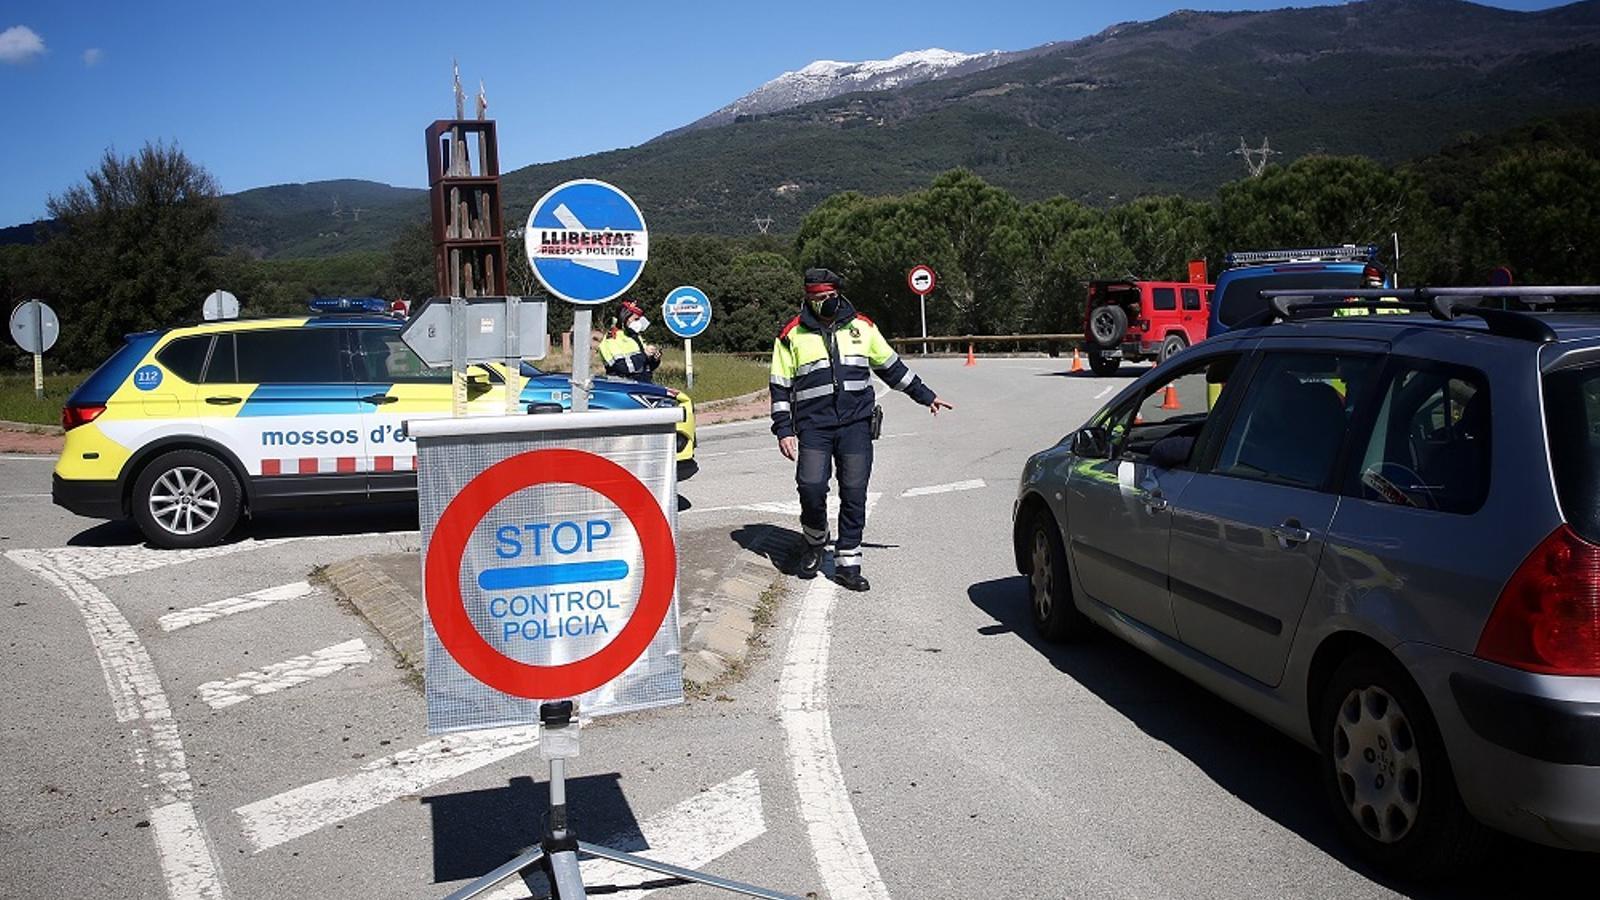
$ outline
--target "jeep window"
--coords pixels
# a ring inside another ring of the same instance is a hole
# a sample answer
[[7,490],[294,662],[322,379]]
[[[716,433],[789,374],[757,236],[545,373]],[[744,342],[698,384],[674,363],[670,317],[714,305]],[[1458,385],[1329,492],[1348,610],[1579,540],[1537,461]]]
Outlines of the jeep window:
[[1487,381],[1482,373],[1467,368],[1418,363],[1400,363],[1383,389],[1381,405],[1357,471],[1353,472],[1345,493],[1365,500],[1451,513],[1470,514],[1480,507],[1488,492],[1490,449],[1490,411]]
[[1151,290],[1153,309],[1159,311],[1171,311],[1177,309],[1176,289],[1168,287],[1158,287]]
[[357,331],[359,351],[356,358],[358,380],[369,382],[404,383],[451,383],[450,367],[430,367],[401,340],[399,328],[365,328]]
[[1218,405],[1221,393],[1241,358],[1241,354],[1231,353],[1211,357],[1180,369],[1173,377],[1141,392],[1137,397],[1110,411],[1097,424],[1107,428],[1112,440],[1113,455],[1137,460],[1146,457],[1155,443],[1163,438],[1175,436],[1200,437],[1212,408]]
[[1259,295],[1259,291],[1302,288],[1319,289],[1358,288],[1364,286],[1364,277],[1361,271],[1346,272],[1330,271],[1319,268],[1294,272],[1277,272],[1256,277],[1241,277],[1230,281],[1221,294],[1217,316],[1224,326],[1235,326],[1250,316],[1267,310],[1266,302]]
[[192,384],[199,383],[212,340],[211,335],[203,335],[178,338],[172,341],[157,353],[156,357],[163,367],[181,379]]
[[203,383],[239,383],[237,368],[235,346],[235,335],[231,333],[218,335],[202,380]]
[[1346,354],[1268,353],[1252,377],[1214,467],[1217,474],[1315,489],[1321,488],[1328,479],[1359,402],[1363,400],[1380,364],[1375,356]]
[[350,381],[344,361],[344,329],[315,326],[289,329],[238,331],[236,338],[238,376],[240,383],[334,383]]
[[1556,485],[1563,513],[1569,525],[1585,540],[1600,543],[1600,366],[1588,365],[1583,367],[1558,371],[1547,376],[1544,385],[1545,418]]
[[1185,288],[1181,290],[1183,309],[1187,311],[1199,311],[1202,307],[1199,289],[1193,288]]

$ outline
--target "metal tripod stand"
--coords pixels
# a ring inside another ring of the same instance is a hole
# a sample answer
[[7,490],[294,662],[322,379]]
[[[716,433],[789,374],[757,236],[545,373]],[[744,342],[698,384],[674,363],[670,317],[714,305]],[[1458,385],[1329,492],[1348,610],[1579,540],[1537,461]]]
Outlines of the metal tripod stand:
[[554,900],[588,900],[579,865],[579,854],[608,860],[682,881],[703,884],[733,893],[770,900],[802,900],[797,897],[645,858],[611,848],[580,841],[568,826],[566,805],[565,760],[578,756],[578,724],[575,719],[576,705],[569,700],[542,704],[540,708],[540,751],[549,762],[550,815],[548,831],[539,846],[511,860],[448,896],[445,900],[469,900],[536,865],[542,868],[549,880]]

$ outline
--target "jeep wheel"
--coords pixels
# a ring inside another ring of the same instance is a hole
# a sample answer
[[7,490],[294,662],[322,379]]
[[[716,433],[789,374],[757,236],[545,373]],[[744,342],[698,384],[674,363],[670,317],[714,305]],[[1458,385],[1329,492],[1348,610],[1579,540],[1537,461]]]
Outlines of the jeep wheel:
[[1160,351],[1159,362],[1164,362],[1188,348],[1187,340],[1178,335],[1170,335],[1164,341]]
[[240,485],[232,470],[218,458],[208,453],[192,450],[178,450],[162,454],[144,468],[135,482],[132,499],[133,516],[142,533],[154,545],[165,548],[195,548],[219,543],[238,522],[242,502]]
[[1050,642],[1060,642],[1079,637],[1087,629],[1089,622],[1074,605],[1062,539],[1054,518],[1048,510],[1041,508],[1036,515],[1029,533],[1029,594],[1031,614],[1035,628],[1043,639]]
[[1120,359],[1105,357],[1091,348],[1088,354],[1089,364],[1092,372],[1098,376],[1109,376],[1115,374],[1120,364]]
[[1119,346],[1127,330],[1128,320],[1126,312],[1120,306],[1108,305],[1094,309],[1090,315],[1090,337],[1097,346],[1106,349],[1113,349]]
[[1398,665],[1375,654],[1357,654],[1341,663],[1323,691],[1315,720],[1322,759],[1322,781],[1343,838],[1374,864],[1398,873],[1422,879],[1441,877],[1466,864],[1483,851],[1488,831],[1471,817],[1460,799],[1443,741],[1420,691]]

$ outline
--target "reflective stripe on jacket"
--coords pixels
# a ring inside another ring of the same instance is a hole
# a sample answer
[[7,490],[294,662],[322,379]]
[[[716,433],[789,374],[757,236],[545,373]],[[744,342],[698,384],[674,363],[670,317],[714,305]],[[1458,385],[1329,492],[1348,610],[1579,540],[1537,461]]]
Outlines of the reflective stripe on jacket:
[[832,324],[822,325],[807,308],[785,327],[774,344],[769,382],[773,433],[782,439],[809,428],[835,427],[867,420],[875,407],[870,375],[875,374],[922,405],[931,405],[935,395],[902,361],[870,320],[856,313],[846,301]]
[[646,353],[641,338],[623,329],[613,328],[600,343],[599,351],[607,374],[642,381],[651,381],[658,362]]

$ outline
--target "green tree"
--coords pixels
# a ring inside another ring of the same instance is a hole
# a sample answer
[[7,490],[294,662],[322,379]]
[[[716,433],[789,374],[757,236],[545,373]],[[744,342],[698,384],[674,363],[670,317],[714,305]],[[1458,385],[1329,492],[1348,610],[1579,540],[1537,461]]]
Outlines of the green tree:
[[[406,225],[390,244],[383,274],[384,294],[392,299],[403,299],[415,304],[434,296],[436,283],[431,227],[427,220],[417,220]],[[519,273],[509,257],[507,263],[508,289],[514,294],[518,292],[509,286]],[[521,243],[508,238],[508,256],[514,244]]]
[[216,287],[213,264],[219,213],[216,183],[206,170],[173,145],[148,144],[128,158],[107,150],[98,167],[87,172],[84,182],[48,199],[48,211],[63,227],[43,246],[49,258],[63,322],[65,354],[75,365],[93,365],[110,353],[126,333],[196,319],[204,297]]
[[1467,269],[1466,280],[1482,280],[1493,266],[1508,265],[1521,284],[1600,283],[1600,160],[1573,151],[1513,155],[1492,167],[1462,210],[1457,229]]

